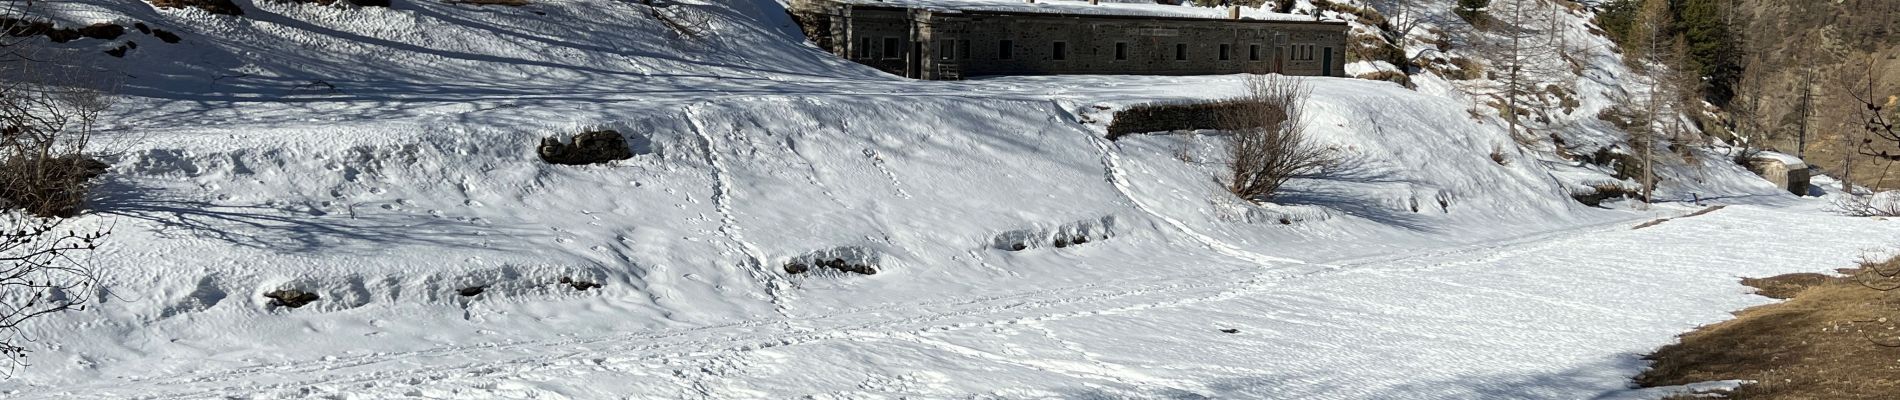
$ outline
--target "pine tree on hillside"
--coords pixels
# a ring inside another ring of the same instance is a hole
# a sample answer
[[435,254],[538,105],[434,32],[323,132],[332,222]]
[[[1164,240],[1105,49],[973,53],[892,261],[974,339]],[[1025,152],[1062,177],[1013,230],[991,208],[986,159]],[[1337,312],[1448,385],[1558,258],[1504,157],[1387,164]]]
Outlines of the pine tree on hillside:
[[1475,26],[1482,28],[1485,24],[1486,18],[1485,9],[1490,6],[1491,0],[1458,0],[1453,12]]
[[1719,105],[1725,104],[1734,97],[1734,82],[1739,78],[1741,67],[1740,47],[1736,36],[1728,25],[1727,14],[1723,0],[1676,0],[1674,31],[1685,39],[1693,66],[1708,82],[1701,89],[1710,101]]

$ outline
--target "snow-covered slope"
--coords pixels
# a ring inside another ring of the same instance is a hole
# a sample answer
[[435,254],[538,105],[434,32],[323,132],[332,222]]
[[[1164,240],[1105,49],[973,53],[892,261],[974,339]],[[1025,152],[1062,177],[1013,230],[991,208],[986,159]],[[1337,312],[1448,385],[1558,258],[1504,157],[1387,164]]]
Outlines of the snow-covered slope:
[[[1569,198],[1586,169],[1564,168],[1532,152],[1494,162],[1493,150],[1515,148],[1494,117],[1472,117],[1465,97],[1365,80],[1304,78],[1313,88],[1311,131],[1352,158],[1348,171],[1295,183],[1281,205],[1237,203],[1219,189],[1219,137],[1141,134],[1109,142],[1103,124],[1116,109],[1141,103],[1214,99],[1237,94],[1241,77],[1014,77],[955,82],[909,82],[839,60],[805,44],[781,6],[772,0],[676,1],[676,7],[711,18],[708,39],[682,38],[629,1],[538,0],[517,9],[401,0],[390,10],[239,0],[244,17],[152,8],[137,2],[89,0],[55,4],[47,13],[66,23],[137,22],[179,33],[183,41],[169,45],[134,34],[116,41],[81,40],[59,46],[107,71],[123,72],[124,103],[105,134],[114,170],[80,225],[111,228],[111,240],[93,259],[107,275],[96,307],[39,321],[28,329],[48,346],[1,388],[36,397],[387,396],[458,397],[759,397],[975,394],[1023,364],[1061,379],[1007,379],[989,395],[1064,396],[1069,390],[1144,397],[1166,387],[1197,394],[1306,396],[1324,385],[1261,393],[1264,384],[1156,384],[1242,377],[1241,359],[1178,376],[1166,365],[1120,366],[1059,335],[1088,335],[1092,344],[1197,339],[1138,336],[1133,326],[1236,323],[1285,334],[1331,307],[1395,310],[1360,296],[1227,306],[1205,320],[1103,320],[1065,327],[1024,324],[1040,315],[1104,315],[1254,296],[1269,282],[1372,265],[1424,269],[1476,265],[1539,248],[1506,244],[1620,229],[1620,223],[1680,208],[1643,212],[1584,207]],[[638,156],[606,166],[546,165],[532,151],[541,138],[602,128],[627,133]],[[1656,311],[1640,337],[1606,338],[1613,351],[1638,351],[1746,299],[1733,296]],[[1034,330],[1075,329],[1032,341],[1008,335],[982,344],[875,333],[880,329],[997,329],[992,321]],[[1767,184],[1731,168],[1710,170],[1701,196],[1746,195],[1793,204]],[[785,264],[837,258],[877,266],[877,275],[786,273]],[[301,308],[270,307],[261,295],[281,288],[315,292],[323,299]],[[469,379],[424,389],[325,383],[450,380]],[[842,349],[809,353],[746,352],[809,342]],[[94,53],[127,40],[142,43],[122,60]],[[1466,261],[1443,248],[1512,249]],[[556,364],[553,374],[605,374],[559,384],[564,376],[522,377]],[[1707,269],[1680,272],[1667,282],[1707,283]],[[931,345],[847,348],[879,338]],[[1308,289],[1372,289],[1341,281]],[[1888,233],[1894,226],[1860,222],[1856,229]],[[639,368],[568,367],[629,361]],[[1562,390],[1571,393],[1605,390],[1601,382]],[[935,370],[902,375],[902,365],[928,365]],[[604,284],[578,292],[562,280]],[[1633,373],[1634,365],[1615,365],[1604,376]],[[483,364],[511,376],[484,380]],[[771,376],[750,384],[731,373]],[[1831,263],[1852,255],[1813,254]],[[1309,354],[1293,345],[1274,354]],[[1607,274],[1578,279],[1603,285]],[[1382,397],[1374,390],[1340,397]]]

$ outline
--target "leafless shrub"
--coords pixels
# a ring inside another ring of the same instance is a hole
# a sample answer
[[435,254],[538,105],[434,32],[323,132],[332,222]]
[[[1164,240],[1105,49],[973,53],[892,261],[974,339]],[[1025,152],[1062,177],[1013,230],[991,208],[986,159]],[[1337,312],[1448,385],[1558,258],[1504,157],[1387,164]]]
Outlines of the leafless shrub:
[[1835,212],[1845,215],[1860,217],[1900,217],[1900,192],[1892,192],[1884,194],[1856,194],[1843,192],[1831,202]]
[[[90,179],[104,171],[103,165],[85,155],[96,124],[113,99],[67,65],[49,61],[52,57],[37,49],[38,37],[0,39],[0,210],[18,208],[39,216],[70,216],[77,213],[88,189]],[[12,20],[27,20],[33,17],[27,8],[34,4],[23,0],[0,0],[0,16]]]
[[[70,67],[55,63],[35,45],[41,39],[36,37],[0,37],[0,354],[18,364],[27,351],[25,344],[33,340],[17,329],[32,318],[82,307],[96,278],[82,255],[96,249],[105,231],[60,230],[61,217],[76,214],[86,194],[90,179],[103,171],[103,165],[86,156],[94,125],[111,103],[102,90],[77,84],[83,78]],[[36,3],[23,0],[0,0],[0,19],[25,20],[32,16],[28,8]],[[42,217],[21,216],[14,208]]]
[[93,128],[112,100],[101,90],[78,85],[69,80],[47,78],[58,72],[40,70],[41,65],[24,59],[0,64],[0,110],[0,209],[18,208],[39,216],[68,217],[77,213],[89,188],[91,179],[104,171],[104,165],[90,158],[86,152],[93,135]]
[[1259,202],[1272,200],[1283,185],[1292,179],[1323,172],[1337,166],[1339,157],[1335,150],[1317,145],[1307,136],[1303,126],[1304,104],[1311,90],[1298,80],[1278,75],[1252,75],[1245,81],[1246,93],[1237,101],[1241,104],[1222,116],[1223,129],[1233,133],[1228,146],[1230,161],[1227,189],[1242,199]]
[[1173,147],[1172,155],[1176,160],[1190,164],[1196,164],[1201,163],[1197,155],[1200,144],[1200,139],[1201,133],[1197,130],[1190,130],[1185,133],[1184,139],[1176,143]]

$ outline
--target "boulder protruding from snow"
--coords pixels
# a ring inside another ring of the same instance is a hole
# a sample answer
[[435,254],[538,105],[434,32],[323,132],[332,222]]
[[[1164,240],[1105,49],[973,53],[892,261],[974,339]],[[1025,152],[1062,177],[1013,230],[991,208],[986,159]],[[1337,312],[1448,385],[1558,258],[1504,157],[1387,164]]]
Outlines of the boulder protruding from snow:
[[312,302],[319,300],[321,297],[317,294],[294,289],[286,289],[266,293],[264,297],[272,299],[270,305],[275,306],[282,306],[292,308],[299,308]]
[[1745,160],[1745,167],[1752,172],[1763,177],[1778,187],[1795,195],[1807,195],[1810,182],[1811,175],[1804,161],[1793,156],[1779,153],[1765,152]]
[[106,23],[99,23],[75,30],[82,36],[89,38],[105,40],[111,40],[116,39],[124,34],[126,30],[123,26]]
[[151,35],[166,43],[171,43],[173,44],[181,42],[182,38],[176,34],[162,29],[152,29]]
[[581,165],[596,164],[632,158],[634,153],[629,149],[625,137],[615,130],[602,130],[582,133],[574,137],[571,142],[565,143],[554,137],[544,138],[536,153],[546,162],[564,165]]
[[457,294],[463,297],[472,297],[480,295],[486,291],[486,286],[473,286],[471,287],[462,288],[457,290]]
[[569,277],[561,277],[558,283],[569,286],[578,291],[586,291],[590,289],[603,287],[603,285],[595,282],[580,280]]
[[826,250],[816,251],[793,258],[784,264],[783,269],[786,273],[796,275],[818,272],[827,272],[831,271],[864,275],[874,275],[880,272],[880,256],[869,249],[853,246],[845,246]]

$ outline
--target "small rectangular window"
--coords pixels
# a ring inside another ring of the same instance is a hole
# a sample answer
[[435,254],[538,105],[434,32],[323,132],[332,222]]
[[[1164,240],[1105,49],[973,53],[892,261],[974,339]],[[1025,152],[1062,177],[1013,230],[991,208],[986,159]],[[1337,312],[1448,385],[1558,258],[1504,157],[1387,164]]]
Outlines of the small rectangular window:
[[902,58],[901,42],[899,38],[893,37],[885,37],[883,41],[882,55],[884,59],[898,59]]
[[1014,58],[1014,45],[1012,40],[1002,40],[999,42],[998,55],[998,59],[1005,60],[1010,60]]
[[941,60],[954,60],[956,57],[956,45],[955,40],[941,40],[939,51],[939,56]]
[[1261,61],[1260,52],[1260,45],[1256,44],[1251,44],[1249,47],[1249,61]]
[[1218,59],[1222,61],[1230,60],[1230,44],[1220,44],[1218,50]]
[[1290,58],[1295,61],[1310,61],[1314,59],[1314,50],[1315,46],[1310,44],[1302,44],[1292,46],[1291,51],[1292,53]]
[[1058,61],[1062,61],[1067,59],[1067,51],[1066,42],[1062,42],[1058,41],[1053,43],[1052,55],[1052,59]]
[[871,58],[874,53],[872,52],[873,42],[871,37],[860,38],[858,46],[855,50],[855,57],[859,59],[866,59]]
[[1128,45],[1126,42],[1116,42],[1114,49],[1114,60],[1120,61],[1127,60],[1128,54],[1127,55]]
[[1176,44],[1175,49],[1175,60],[1179,61],[1183,61],[1187,60],[1187,54],[1188,52],[1186,44]]

